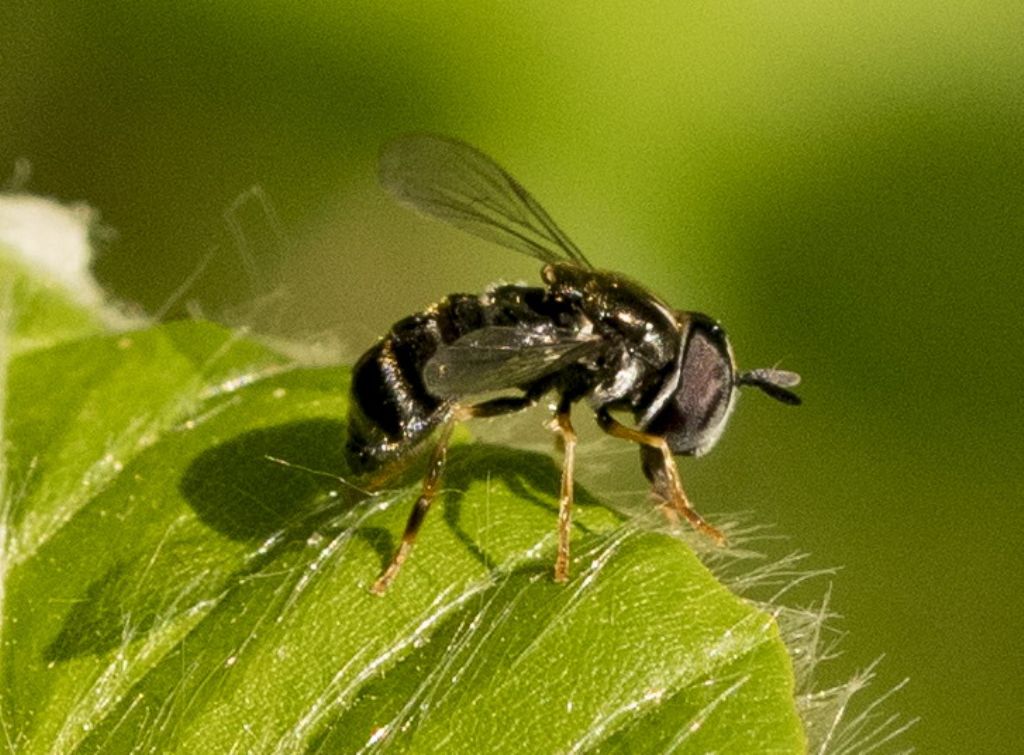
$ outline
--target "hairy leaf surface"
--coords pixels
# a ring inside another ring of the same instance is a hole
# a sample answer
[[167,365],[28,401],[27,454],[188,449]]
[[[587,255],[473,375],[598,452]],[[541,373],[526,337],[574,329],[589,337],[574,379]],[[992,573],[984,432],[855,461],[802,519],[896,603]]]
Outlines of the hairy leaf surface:
[[[369,494],[348,472],[344,452],[348,372],[341,368],[302,368],[253,341],[207,323],[185,322],[113,334],[51,291],[45,296],[7,298],[2,378],[5,410],[0,640],[0,742],[18,753],[443,751],[448,752],[802,752],[806,742],[794,708],[792,667],[773,620],[719,585],[681,538],[623,518],[600,503],[600,495],[581,490],[574,522],[572,580],[564,586],[553,582],[559,468],[549,456],[471,442],[454,447],[444,485],[411,559],[385,597],[367,590],[393,551],[417,491],[417,461],[408,475]],[[33,348],[10,348],[24,322],[32,322]],[[3,268],[8,290],[31,286],[15,268]]]

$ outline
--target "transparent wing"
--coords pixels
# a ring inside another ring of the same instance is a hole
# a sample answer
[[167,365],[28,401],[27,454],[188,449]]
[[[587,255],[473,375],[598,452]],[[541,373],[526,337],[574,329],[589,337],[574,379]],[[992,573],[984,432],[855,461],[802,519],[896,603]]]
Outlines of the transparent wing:
[[389,143],[380,155],[380,182],[398,201],[485,239],[519,251],[548,263],[565,261],[587,269],[593,267],[583,254],[558,227],[547,213],[517,181],[489,157],[464,142],[432,134],[414,134],[401,137]]
[[585,336],[568,329],[551,326],[529,326],[517,327],[491,326],[469,333],[451,344],[440,348],[424,367],[423,376],[428,391],[438,397],[458,397],[491,391],[522,387],[597,354],[601,347],[601,338],[594,336]]

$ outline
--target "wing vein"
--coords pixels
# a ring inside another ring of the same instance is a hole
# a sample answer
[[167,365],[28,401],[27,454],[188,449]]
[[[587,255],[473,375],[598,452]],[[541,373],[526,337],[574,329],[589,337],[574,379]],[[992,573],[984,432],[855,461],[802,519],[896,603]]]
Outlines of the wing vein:
[[415,134],[398,138],[386,146],[381,155],[380,171],[381,183],[398,201],[486,240],[500,244],[547,263],[561,262],[587,268],[592,267],[586,257],[523,186],[491,158],[466,143],[437,135]]

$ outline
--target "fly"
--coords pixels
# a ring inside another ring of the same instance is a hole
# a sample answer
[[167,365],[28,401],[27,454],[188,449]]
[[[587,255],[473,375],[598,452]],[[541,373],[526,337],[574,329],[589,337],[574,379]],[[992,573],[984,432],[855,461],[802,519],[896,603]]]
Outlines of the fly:
[[[385,593],[407,558],[440,484],[451,434],[457,423],[474,417],[492,417],[525,410],[550,393],[556,397],[551,427],[560,437],[563,453],[554,580],[568,580],[576,437],[570,415],[572,404],[585,399],[605,433],[638,444],[643,471],[671,517],[683,516],[693,527],[721,545],[725,536],[701,517],[685,495],[674,455],[701,456],[713,447],[725,426],[740,386],[754,386],[783,403],[797,405],[801,401],[790,389],[801,381],[796,373],[767,367],[739,373],[727,335],[717,322],[702,313],[676,310],[646,288],[618,273],[596,269],[525,189],[495,161],[464,142],[436,135],[418,134],[400,138],[386,146],[379,165],[382,185],[400,202],[485,239],[541,260],[543,286],[495,285],[480,294],[451,294],[422,312],[400,320],[358,360],[353,373],[347,452],[353,472],[375,474],[401,461],[436,434],[419,498],[412,509],[399,547],[372,587],[374,593]],[[631,413],[633,427],[617,420],[612,412]],[[473,401],[487,392],[499,397]]]

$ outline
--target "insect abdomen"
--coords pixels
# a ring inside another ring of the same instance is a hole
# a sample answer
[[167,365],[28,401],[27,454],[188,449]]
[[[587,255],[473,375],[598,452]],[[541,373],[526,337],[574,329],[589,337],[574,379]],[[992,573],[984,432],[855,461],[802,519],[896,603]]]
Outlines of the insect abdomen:
[[452,402],[431,395],[424,385],[423,368],[441,345],[452,343],[465,334],[489,325],[521,325],[548,320],[547,292],[543,289],[520,286],[500,286],[481,296],[462,294],[450,295],[426,311],[401,320],[357,361],[353,371],[347,449],[351,468],[358,473],[372,471],[410,451],[443,421]]

